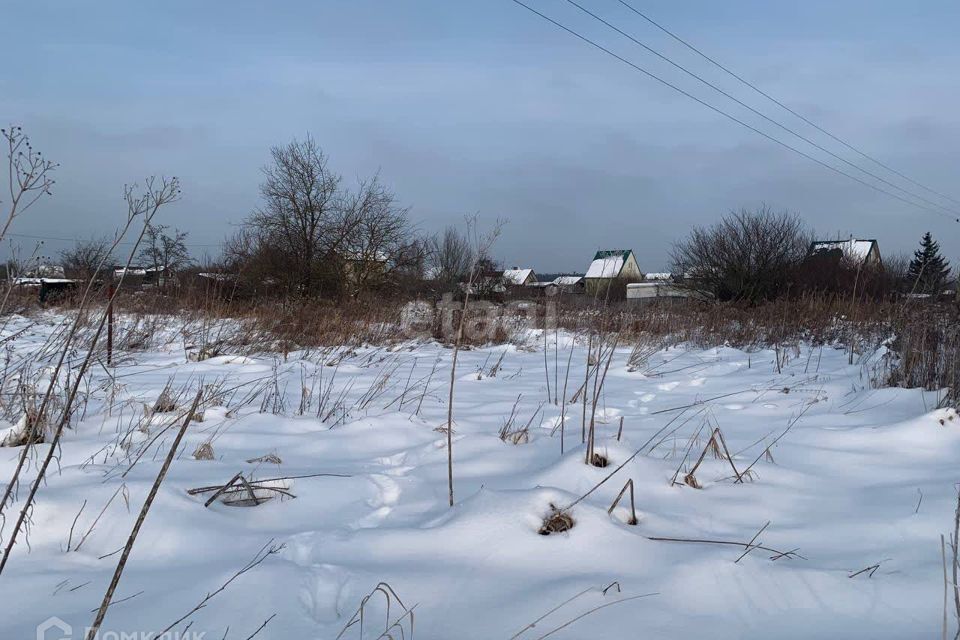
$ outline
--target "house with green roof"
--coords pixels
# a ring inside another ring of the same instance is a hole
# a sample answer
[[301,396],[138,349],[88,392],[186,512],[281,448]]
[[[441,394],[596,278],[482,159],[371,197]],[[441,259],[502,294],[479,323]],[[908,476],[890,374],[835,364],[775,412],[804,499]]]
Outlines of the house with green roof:
[[635,282],[644,279],[632,249],[614,249],[597,251],[584,277],[585,285],[587,294],[602,295],[612,282],[619,280],[625,282]]

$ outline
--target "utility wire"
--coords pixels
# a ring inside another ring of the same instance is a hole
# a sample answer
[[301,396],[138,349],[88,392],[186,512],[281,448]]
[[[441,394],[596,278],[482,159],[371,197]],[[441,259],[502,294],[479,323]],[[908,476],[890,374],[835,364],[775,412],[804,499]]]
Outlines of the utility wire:
[[[928,210],[941,215],[948,216],[944,212],[906,199],[894,193],[835,167],[792,146],[774,137],[703,100],[632,62],[537,10],[531,7],[520,0],[511,1],[557,27],[662,84],[769,140],[787,149],[832,171],[857,182],[869,188],[889,196],[912,206]],[[960,223],[960,217],[955,220]]]
[[[7,237],[14,237],[26,239],[45,240],[67,242],[73,243],[77,241],[77,238],[72,238],[49,236],[44,236],[28,234],[12,233],[7,233]],[[185,246],[192,247],[222,247],[223,243],[212,243],[208,244],[200,243],[184,243]],[[117,244],[121,245],[133,245],[137,243],[124,241]]]
[[870,177],[883,183],[909,196],[953,215],[960,215],[959,212],[902,187],[846,159],[742,101],[733,95],[642,42],[580,4],[574,0],[567,0],[567,2],[619,34],[627,38],[647,51],[691,77],[702,83],[772,124],[823,152]]
[[747,80],[654,20],[624,0],[616,0],[622,5],[661,31],[751,89],[838,143],[880,167],[896,175],[912,184],[953,203],[960,204],[959,200],[924,185],[870,155],[826,130]]

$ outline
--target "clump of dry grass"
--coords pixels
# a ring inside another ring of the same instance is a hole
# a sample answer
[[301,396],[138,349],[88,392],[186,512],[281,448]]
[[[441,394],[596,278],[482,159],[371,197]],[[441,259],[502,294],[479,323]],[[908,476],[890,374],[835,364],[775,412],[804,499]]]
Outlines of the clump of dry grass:
[[599,468],[603,468],[607,467],[610,463],[609,459],[603,454],[594,452],[592,456],[590,461],[590,465]]
[[151,409],[151,414],[156,414],[171,413],[177,410],[177,405],[176,400],[169,386],[163,389]]
[[558,533],[562,533],[571,530],[575,525],[575,520],[566,510],[562,510],[551,502],[549,512],[544,518],[541,526],[538,532],[540,535],[547,536]]
[[215,456],[212,445],[209,441],[200,444],[196,449],[193,454],[194,459],[199,460],[213,460]]
[[544,403],[540,403],[535,411],[523,426],[519,427],[515,427],[515,420],[517,416],[517,409],[522,395],[518,397],[513,406],[510,414],[501,428],[499,434],[500,440],[516,445],[521,444],[525,444],[529,442],[529,430],[533,422],[540,413]]

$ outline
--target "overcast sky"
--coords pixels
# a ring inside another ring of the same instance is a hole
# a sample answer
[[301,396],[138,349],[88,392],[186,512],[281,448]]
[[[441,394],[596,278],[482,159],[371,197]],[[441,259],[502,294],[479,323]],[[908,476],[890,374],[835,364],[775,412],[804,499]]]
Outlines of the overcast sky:
[[[347,180],[380,172],[423,231],[432,232],[478,211],[482,224],[510,220],[494,252],[506,265],[531,266],[541,272],[584,269],[597,248],[633,248],[646,272],[665,268],[670,245],[693,225],[710,223],[730,209],[766,205],[799,212],[823,236],[877,237],[883,253],[914,249],[923,230],[931,230],[955,265],[960,265],[960,224],[869,189],[789,152],[606,56],[506,0],[427,0],[78,2],[33,0],[5,5],[0,22],[0,119],[28,129],[35,146],[60,163],[55,194],[15,223],[15,233],[66,238],[109,232],[123,216],[122,186],[151,174],[179,175],[184,198],[163,213],[164,222],[189,232],[194,254],[215,253],[224,236],[258,203],[259,172],[271,146],[311,132]],[[960,5],[954,1],[651,1],[631,0],[637,7],[821,126],[925,185],[960,199],[960,91],[956,32]],[[786,141],[789,136],[681,74],[561,0],[526,0],[637,63]],[[612,0],[578,0],[630,33],[803,132],[817,133],[762,100]],[[48,240],[43,251],[54,256],[67,243]],[[848,152],[845,156],[879,173],[879,168]]]

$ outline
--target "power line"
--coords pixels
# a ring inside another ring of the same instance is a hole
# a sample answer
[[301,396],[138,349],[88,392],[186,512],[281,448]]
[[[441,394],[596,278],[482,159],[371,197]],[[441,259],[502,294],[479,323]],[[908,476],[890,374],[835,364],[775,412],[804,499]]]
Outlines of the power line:
[[[26,239],[43,240],[66,242],[77,242],[77,238],[70,238],[50,236],[44,236],[28,234],[12,233],[7,233],[7,237],[14,237]],[[215,247],[219,248],[223,246],[223,243],[184,243],[185,246],[192,247]],[[137,243],[127,241],[123,241],[116,244],[127,246],[132,246]],[[142,245],[145,243],[139,243]]]
[[672,38],[759,94],[787,111],[804,122],[845,147],[882,168],[896,175],[912,184],[944,199],[960,205],[959,200],[926,186],[884,163],[833,134],[823,128],[750,82],[657,22],[624,0],[616,0],[621,4]]
[[679,87],[615,53],[605,47],[531,7],[520,0],[512,0],[513,2],[557,27],[662,84],[763,137],[791,151],[828,169],[872,189],[912,206],[925,209],[941,215],[947,215],[941,211],[913,202],[885,189],[835,167],[792,146],[766,133]]
[[593,18],[689,76],[702,83],[767,121],[825,153],[868,176],[923,202],[953,215],[960,215],[957,211],[917,194],[865,169],[835,153],[747,104],[731,94],[642,42],[583,6],[574,0],[567,0],[567,2]]

